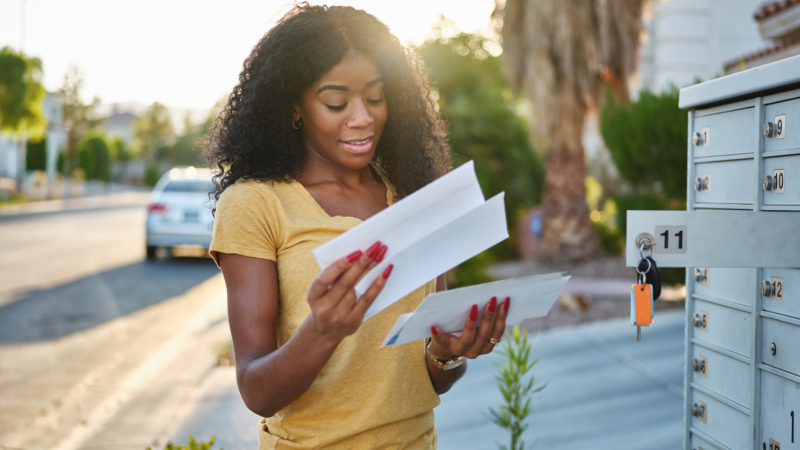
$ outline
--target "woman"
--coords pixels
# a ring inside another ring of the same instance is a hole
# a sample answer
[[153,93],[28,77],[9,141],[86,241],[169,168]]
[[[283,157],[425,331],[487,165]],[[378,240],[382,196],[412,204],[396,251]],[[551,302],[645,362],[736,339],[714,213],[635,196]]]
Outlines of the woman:
[[480,327],[476,327],[478,308],[474,306],[461,334],[445,334],[433,327],[433,341],[380,349],[380,345],[399,315],[413,310],[426,295],[445,288],[445,276],[439,276],[365,322],[362,317],[391,274],[391,265],[357,302],[352,286],[384,257],[387,247],[378,242],[367,249],[357,249],[321,273],[311,251],[447,172],[451,162],[443,125],[432,102],[423,64],[415,53],[404,48],[380,21],[365,12],[348,7],[315,7],[298,5],[259,41],[246,61],[238,83],[215,124],[208,146],[210,162],[221,172],[215,179],[216,217],[211,253],[223,272],[227,288],[229,317],[236,357],[238,386],[246,406],[261,416],[259,440],[261,449],[358,448],[436,448],[433,407],[467,369],[462,360],[490,352],[504,331],[509,301],[492,300],[485,309]]

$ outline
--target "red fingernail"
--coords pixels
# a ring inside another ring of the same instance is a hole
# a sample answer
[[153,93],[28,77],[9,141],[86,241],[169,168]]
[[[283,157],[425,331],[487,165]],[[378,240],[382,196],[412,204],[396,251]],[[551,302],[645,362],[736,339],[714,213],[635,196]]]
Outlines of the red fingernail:
[[434,336],[437,335],[438,335],[438,333],[435,326],[432,326],[431,329],[431,331]]
[[393,266],[391,263],[384,271],[382,275],[384,279],[387,279],[392,271],[393,267]]
[[348,263],[351,263],[359,257],[361,256],[362,252],[361,250],[357,250],[346,257]]
[[507,297],[504,303],[504,311],[508,312],[510,301],[510,297]]
[[366,252],[366,256],[370,258],[374,257],[381,245],[380,241],[378,241],[370,247],[369,248]]
[[475,321],[477,320],[478,313],[478,309],[477,305],[473,305],[469,316],[469,320],[474,322]]
[[378,252],[377,256],[376,256],[374,261],[377,263],[380,263],[383,259],[387,250],[387,246],[382,246]]
[[488,310],[490,313],[494,313],[496,308],[497,300],[497,298],[493,296],[489,304]]

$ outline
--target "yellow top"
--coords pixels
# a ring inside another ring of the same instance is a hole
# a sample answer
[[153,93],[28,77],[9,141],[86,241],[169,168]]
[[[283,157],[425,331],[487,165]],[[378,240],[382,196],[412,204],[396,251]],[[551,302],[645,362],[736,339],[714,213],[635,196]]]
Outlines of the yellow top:
[[[399,315],[413,311],[428,294],[436,291],[434,279],[360,325],[357,332],[342,341],[308,390],[293,402],[273,416],[262,420],[259,425],[259,449],[374,449],[381,448],[404,449],[436,449],[437,440],[433,410],[441,401],[431,385],[422,341],[393,347],[379,348]],[[327,215],[306,189],[298,182],[260,182],[240,180],[224,191],[218,202],[210,253],[217,261],[217,251],[277,261],[279,287],[279,305],[276,334],[279,347],[288,340],[311,312],[305,297],[309,286],[320,271],[312,250],[360,223],[358,218]],[[387,185],[387,204],[391,204],[395,197],[393,186],[384,180]]]

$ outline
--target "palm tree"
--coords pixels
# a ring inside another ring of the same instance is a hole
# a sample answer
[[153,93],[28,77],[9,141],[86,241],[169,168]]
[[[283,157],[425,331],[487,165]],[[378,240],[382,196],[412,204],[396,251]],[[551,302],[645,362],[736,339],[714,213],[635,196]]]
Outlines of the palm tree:
[[596,252],[599,244],[590,224],[585,197],[585,173],[584,154],[581,139],[587,108],[596,103],[604,85],[608,85],[617,97],[628,100],[627,79],[635,71],[641,27],[642,0],[497,0],[496,14],[502,17],[503,57],[509,69],[512,83],[515,89],[523,91],[530,104],[531,117],[530,130],[537,147],[548,149],[543,206],[544,222],[543,237],[540,247],[540,257],[546,261],[572,261],[585,259]]

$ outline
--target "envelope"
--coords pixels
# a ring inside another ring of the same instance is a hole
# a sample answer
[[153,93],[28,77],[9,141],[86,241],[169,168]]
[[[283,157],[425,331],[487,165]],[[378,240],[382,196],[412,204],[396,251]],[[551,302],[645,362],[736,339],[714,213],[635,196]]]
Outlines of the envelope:
[[[430,295],[411,313],[401,315],[384,341],[383,346],[400,345],[431,336],[431,327],[436,325],[445,333],[461,331],[473,305],[477,305],[481,312],[495,295],[499,304],[509,296],[511,300],[506,325],[514,325],[531,318],[546,316],[565,287],[570,277],[557,273],[504,280],[438,292]],[[482,315],[478,316],[479,327]]]
[[504,204],[504,192],[485,202],[471,161],[436,180],[313,251],[321,270],[358,249],[364,250],[378,240],[388,247],[383,261],[365,275],[355,287],[356,296],[361,297],[390,263],[394,266],[392,273],[383,289],[365,315],[366,320],[448,270],[507,238],[508,232]]

